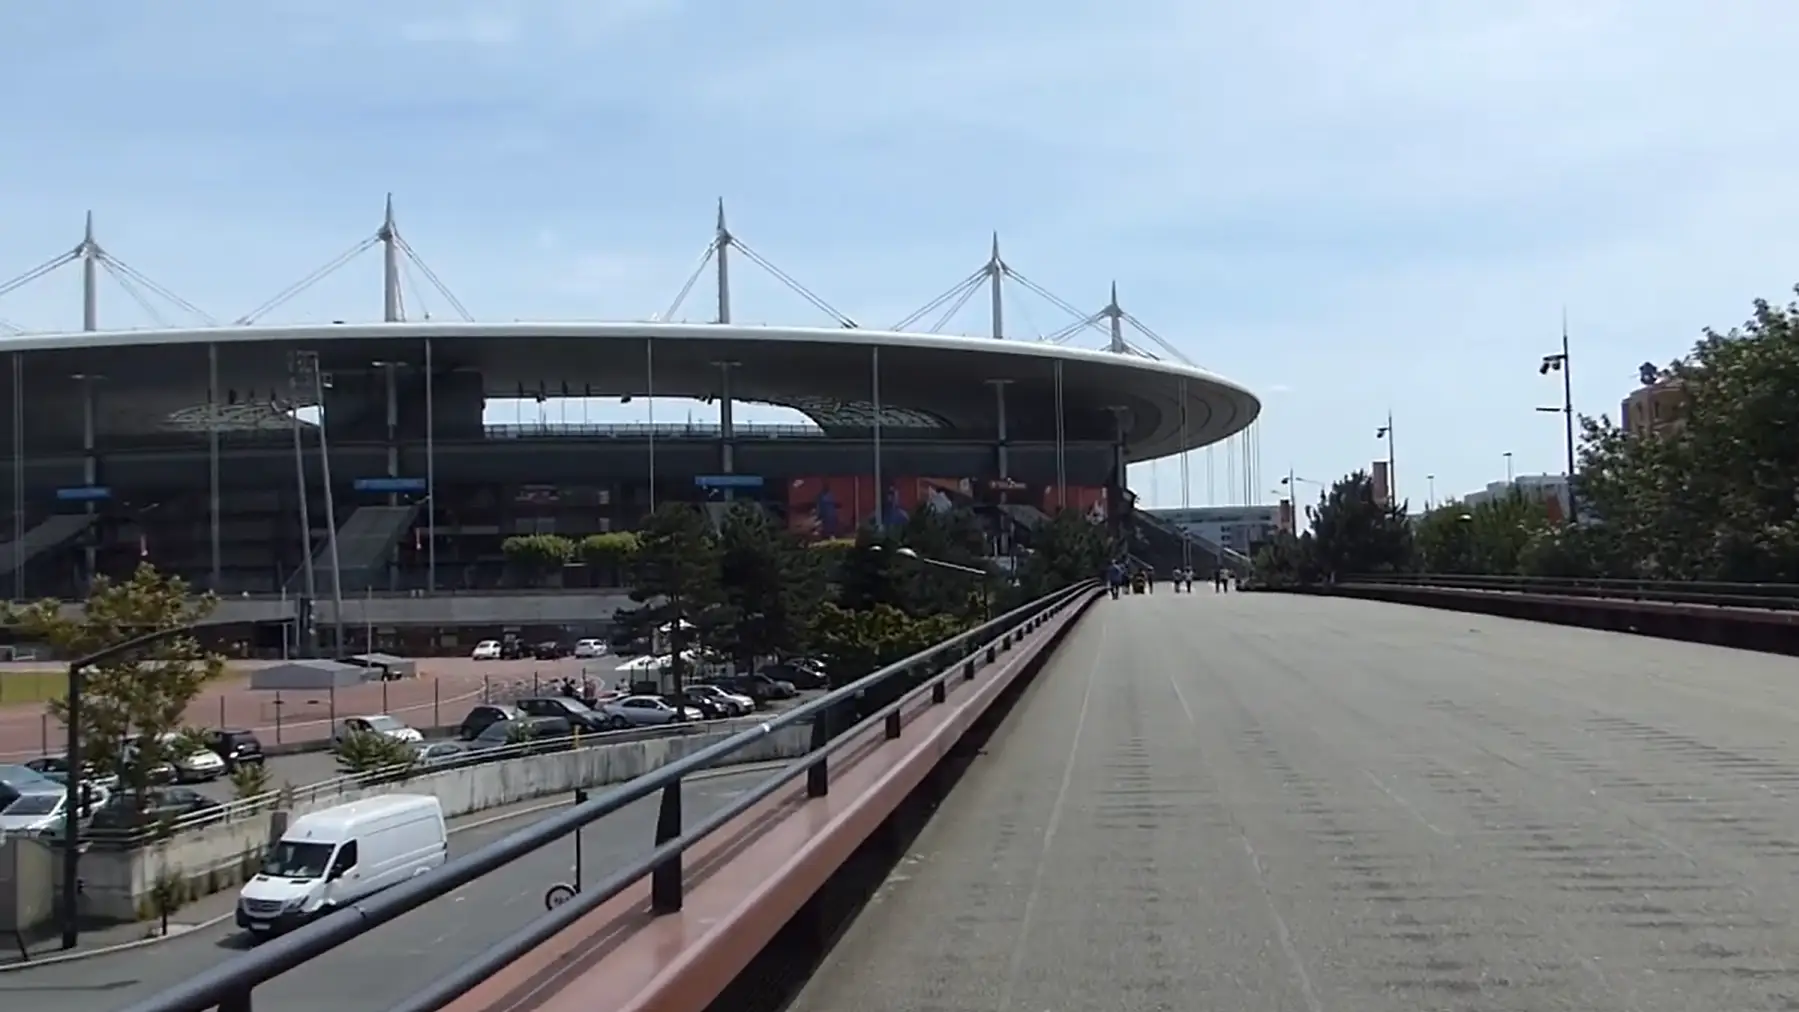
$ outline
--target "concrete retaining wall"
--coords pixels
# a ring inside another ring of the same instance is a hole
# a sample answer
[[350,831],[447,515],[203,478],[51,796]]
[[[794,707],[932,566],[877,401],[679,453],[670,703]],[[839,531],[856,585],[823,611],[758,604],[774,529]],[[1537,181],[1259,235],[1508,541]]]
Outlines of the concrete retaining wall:
[[[536,799],[624,782],[717,743],[761,721],[748,718],[688,735],[595,746],[566,752],[537,755],[418,775],[402,783],[377,786],[294,807],[293,816],[382,793],[432,794],[439,798],[448,819]],[[184,881],[188,895],[195,898],[234,888],[255,872],[271,839],[272,819],[260,818],[207,826],[179,836],[162,845],[131,851],[91,851],[81,858],[82,912],[90,919],[109,922],[139,920],[152,916],[151,892],[160,876],[173,873]],[[804,755],[810,744],[810,727],[798,725],[773,734],[734,755],[735,765]]]

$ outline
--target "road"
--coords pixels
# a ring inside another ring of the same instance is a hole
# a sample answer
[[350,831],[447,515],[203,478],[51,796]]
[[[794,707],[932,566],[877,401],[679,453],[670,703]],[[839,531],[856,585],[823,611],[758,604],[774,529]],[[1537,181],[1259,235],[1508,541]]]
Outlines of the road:
[[1403,1010],[1562,1009],[1670,1012],[1799,1008],[1799,659],[1364,601],[1202,592],[1101,601],[1049,665],[792,1007],[792,1012],[1131,1009]]
[[[543,914],[542,894],[552,884],[570,879],[573,859],[572,842],[548,847],[288,974],[255,992],[257,1012],[382,1012],[429,982]],[[99,1012],[119,1008],[231,958],[245,944],[242,934],[230,923],[136,950],[0,975],[0,1008],[28,1008],[35,1012]],[[650,852],[658,799],[651,797],[583,829],[584,871],[592,882],[621,863]],[[730,774],[689,782],[683,801],[687,817],[694,820],[720,808],[765,775],[764,771]],[[469,852],[529,823],[522,818],[455,834],[451,839],[452,855]]]

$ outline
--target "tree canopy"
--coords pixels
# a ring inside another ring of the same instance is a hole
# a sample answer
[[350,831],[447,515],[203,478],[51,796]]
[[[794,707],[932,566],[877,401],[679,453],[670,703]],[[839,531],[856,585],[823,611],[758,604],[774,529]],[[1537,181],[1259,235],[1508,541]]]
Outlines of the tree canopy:
[[[141,797],[151,783],[152,772],[191,746],[185,736],[187,710],[207,683],[223,674],[224,658],[205,650],[193,636],[181,633],[86,668],[78,729],[84,758],[98,769],[118,769],[124,783]],[[70,614],[59,601],[49,600],[7,610],[4,621],[29,638],[49,643],[61,657],[82,657],[152,631],[179,629],[204,621],[217,604],[211,595],[193,597],[182,579],[160,574],[146,562],[123,582],[96,575],[83,610]],[[52,714],[67,725],[68,700],[62,697],[49,701]]]
[[1542,504],[1519,494],[1468,507],[1451,503],[1412,520],[1409,538],[1401,537],[1395,523],[1366,508],[1344,510],[1346,483],[1359,484],[1359,475],[1340,481],[1312,511],[1312,543],[1302,551],[1297,538],[1258,559],[1258,575],[1271,580],[1309,578],[1397,570],[1437,572],[1758,582],[1799,582],[1799,304],[1778,305],[1758,299],[1747,322],[1726,332],[1707,329],[1688,354],[1658,371],[1655,380],[1678,392],[1679,416],[1648,434],[1634,434],[1605,416],[1583,418],[1574,487],[1582,511],[1577,523],[1554,519]]

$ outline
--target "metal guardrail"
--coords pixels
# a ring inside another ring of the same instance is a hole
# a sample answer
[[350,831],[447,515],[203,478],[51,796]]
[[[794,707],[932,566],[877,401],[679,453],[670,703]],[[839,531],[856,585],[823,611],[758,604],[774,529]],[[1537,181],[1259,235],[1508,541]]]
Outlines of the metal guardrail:
[[1799,584],[1640,580],[1607,578],[1568,578],[1501,575],[1423,574],[1366,574],[1340,578],[1338,584],[1385,585],[1498,592],[1531,593],[1582,598],[1622,600],[1783,611],[1799,610]]
[[[1098,589],[1098,581],[1085,581],[1020,607],[704,749],[612,789],[448,863],[434,871],[368,897],[131,1006],[122,1012],[252,1012],[252,989],[635,802],[660,794],[654,851],[613,873],[431,984],[392,1012],[435,1012],[647,876],[651,881],[652,913],[679,911],[684,896],[683,853],[698,842],[804,774],[809,797],[829,793],[829,757],[865,728],[881,725],[889,739],[902,735],[902,709],[928,692],[933,703],[946,702],[949,678],[972,678],[978,652],[990,663],[1026,629],[1035,628],[1055,613]],[[682,784],[686,777],[723,764],[734,754],[782,730],[804,724],[811,727],[811,749],[694,826],[683,825]],[[856,722],[840,719],[871,692],[908,679],[920,669],[932,672],[875,712]]]
[[703,733],[732,717],[711,720],[570,735],[501,745],[476,751],[454,760],[438,763],[417,762],[351,773],[310,784],[280,788],[173,819],[152,822],[126,829],[82,829],[81,841],[101,850],[122,850],[165,843],[183,834],[213,826],[266,816],[281,806],[316,804],[366,787],[392,785],[418,776],[533,755]]

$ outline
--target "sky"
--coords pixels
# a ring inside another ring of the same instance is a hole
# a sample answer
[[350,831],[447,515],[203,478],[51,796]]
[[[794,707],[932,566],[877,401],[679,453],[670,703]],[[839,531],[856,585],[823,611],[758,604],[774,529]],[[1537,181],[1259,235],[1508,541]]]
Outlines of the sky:
[[[1115,279],[1123,306],[1201,366],[1259,394],[1259,488],[1246,488],[1236,448],[1192,453],[1184,495],[1177,459],[1135,467],[1131,483],[1154,506],[1269,501],[1282,474],[1326,482],[1387,454],[1374,432],[1392,413],[1400,491],[1415,504],[1475,490],[1505,475],[1563,470],[1558,385],[1536,368],[1569,324],[1576,409],[1615,416],[1642,363],[1682,355],[1705,327],[1740,323],[1758,296],[1784,301],[1799,278],[1798,159],[1799,18],[1777,0],[1513,0],[1505,5],[1381,0],[1216,4],[1178,0],[744,4],[707,0],[176,0],[67,0],[11,10],[0,38],[0,92],[11,96],[0,168],[0,280],[72,248],[89,209],[108,253],[219,320],[238,318],[372,234],[391,191],[403,236],[478,319],[643,319],[666,311],[707,245],[720,197],[741,240],[833,305],[871,325],[898,321],[980,266],[995,231],[1013,268],[1078,307],[1098,310]],[[368,252],[260,320],[270,323],[380,317],[380,262]],[[79,326],[79,273],[68,268],[0,296],[0,320],[34,331]],[[829,325],[828,317],[739,259],[732,274],[737,321]],[[150,313],[110,280],[102,285],[103,327],[199,322],[179,306],[152,298]],[[1013,337],[1031,339],[1071,322],[1061,310],[1017,288],[1008,293]],[[414,269],[408,315],[450,316],[448,302]],[[703,405],[657,403],[658,421],[714,417]],[[983,333],[979,299],[944,332]],[[590,407],[593,418],[640,418],[641,403]],[[743,410],[740,420],[789,421],[785,409]],[[674,315],[707,319],[702,291]]]

